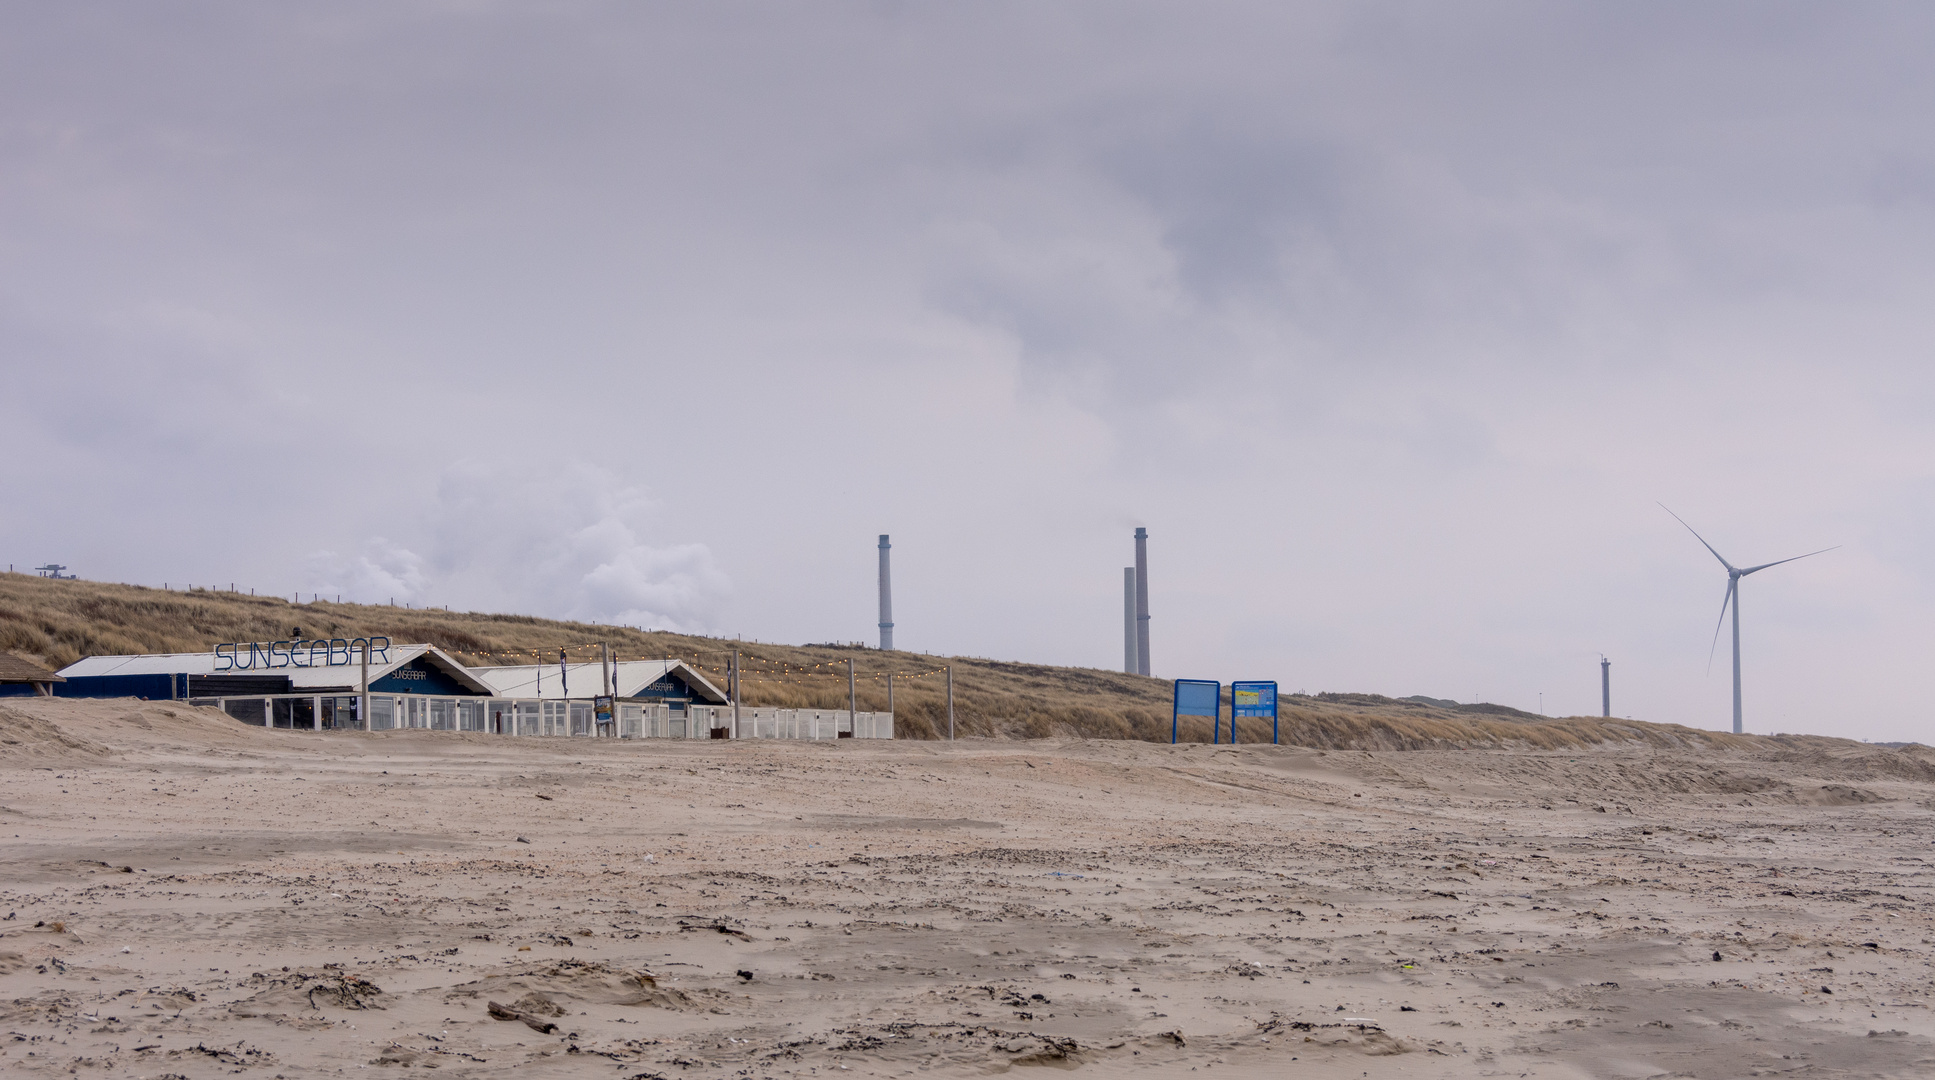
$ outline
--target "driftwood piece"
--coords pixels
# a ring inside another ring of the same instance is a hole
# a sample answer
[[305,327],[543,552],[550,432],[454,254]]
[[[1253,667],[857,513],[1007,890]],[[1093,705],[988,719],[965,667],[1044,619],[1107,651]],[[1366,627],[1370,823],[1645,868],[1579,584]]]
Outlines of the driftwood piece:
[[492,1001],[487,1003],[488,1014],[495,1019],[503,1021],[520,1021],[529,1027],[543,1034],[552,1034],[559,1030],[557,1025],[543,1019],[531,1016],[519,1010]]
[[679,928],[681,932],[694,931],[711,931],[749,941],[753,940],[751,936],[744,931],[730,927],[721,921],[699,923],[682,923]]

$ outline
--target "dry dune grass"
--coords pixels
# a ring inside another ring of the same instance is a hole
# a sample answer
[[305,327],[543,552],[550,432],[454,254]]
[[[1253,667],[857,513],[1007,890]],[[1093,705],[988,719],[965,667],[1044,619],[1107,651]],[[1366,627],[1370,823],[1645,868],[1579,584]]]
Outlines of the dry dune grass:
[[[620,658],[680,657],[723,683],[727,657],[737,648],[743,658],[742,697],[746,704],[837,709],[847,704],[846,662],[854,661],[859,709],[882,709],[887,702],[886,675],[893,672],[896,722],[903,737],[930,738],[946,734],[945,683],[937,668],[953,666],[956,731],[961,735],[1024,738],[1063,736],[1166,741],[1170,734],[1170,683],[1117,672],[827,645],[792,646],[745,642],[520,616],[291,600],[218,591],[165,591],[148,587],[0,574],[0,650],[21,652],[59,668],[84,655],[203,651],[220,642],[287,638],[386,635],[399,642],[431,642],[470,663],[530,663],[535,656],[554,662],[561,647],[578,660],[593,660],[602,641]],[[1668,725],[1589,718],[1547,719],[1496,705],[1445,706],[1362,694],[1286,696],[1280,732],[1285,743],[1329,749],[1422,749],[1460,747],[1563,749],[1605,744],[1727,748],[1759,740]],[[1212,734],[1207,718],[1190,718],[1180,725],[1183,740],[1207,742]],[[1268,721],[1242,721],[1243,742],[1269,741]]]

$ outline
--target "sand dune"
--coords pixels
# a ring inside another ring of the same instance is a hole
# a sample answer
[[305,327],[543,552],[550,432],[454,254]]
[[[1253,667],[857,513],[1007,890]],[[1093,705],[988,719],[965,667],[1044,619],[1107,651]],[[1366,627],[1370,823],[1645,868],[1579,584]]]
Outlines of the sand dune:
[[156,703],[17,699],[0,708],[0,1075],[295,1076],[434,1067],[456,1076],[719,1077],[975,1075],[1036,1067],[1145,1076],[1925,1076],[1935,1071],[1930,964],[1931,763],[1927,752],[1807,739],[1744,739],[1723,745],[1369,752],[1059,740],[817,744],[615,744],[415,732],[322,735],[249,729],[212,713]]

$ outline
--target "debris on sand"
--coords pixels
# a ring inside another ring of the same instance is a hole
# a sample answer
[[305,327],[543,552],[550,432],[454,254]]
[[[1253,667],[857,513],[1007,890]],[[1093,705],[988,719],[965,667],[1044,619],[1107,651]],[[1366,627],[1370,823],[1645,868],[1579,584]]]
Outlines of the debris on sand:
[[552,1034],[559,1030],[558,1025],[520,1010],[491,1001],[487,1003],[487,1011],[492,1018],[502,1021],[518,1021],[543,1034]]
[[513,972],[495,975],[450,989],[446,998],[468,998],[485,997],[519,1002],[532,994],[549,1006],[561,1000],[591,1004],[665,1008],[679,1010],[709,1007],[698,998],[711,997],[723,1002],[727,995],[714,991],[696,991],[693,995],[679,989],[661,986],[652,971],[618,968],[597,962],[567,960],[549,964],[525,965]]
[[255,1016],[268,1017],[329,1009],[362,1010],[384,1010],[385,993],[379,986],[359,976],[335,971],[314,972],[298,970],[279,973],[254,973],[244,983],[245,988],[256,988],[256,993],[231,1005],[228,1011],[237,1016]]
[[724,921],[711,920],[706,921],[682,923],[679,929],[683,931],[711,931],[748,941],[752,940],[751,936],[742,930],[736,929],[728,925]]
[[512,1003],[512,1007],[519,1011],[530,1015],[556,1017],[565,1015],[565,1009],[542,993],[532,992]]

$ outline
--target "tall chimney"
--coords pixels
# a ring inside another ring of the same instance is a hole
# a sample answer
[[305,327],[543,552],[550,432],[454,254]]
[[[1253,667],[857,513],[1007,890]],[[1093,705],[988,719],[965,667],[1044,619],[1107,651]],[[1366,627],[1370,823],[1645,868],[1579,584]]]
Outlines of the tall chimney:
[[890,578],[890,543],[888,534],[880,534],[878,543],[879,559],[879,618],[880,648],[885,651],[894,649]]
[[1602,670],[1602,717],[1611,718],[1610,705],[1610,685],[1609,674],[1610,660],[1602,656],[1601,664]]
[[1149,605],[1147,559],[1147,529],[1139,526],[1135,531],[1135,567],[1137,663],[1137,673],[1147,676],[1151,673],[1149,620]]
[[1136,588],[1134,567],[1125,567],[1123,571],[1124,577],[1124,672],[1134,674],[1139,672],[1139,653],[1136,628]]

